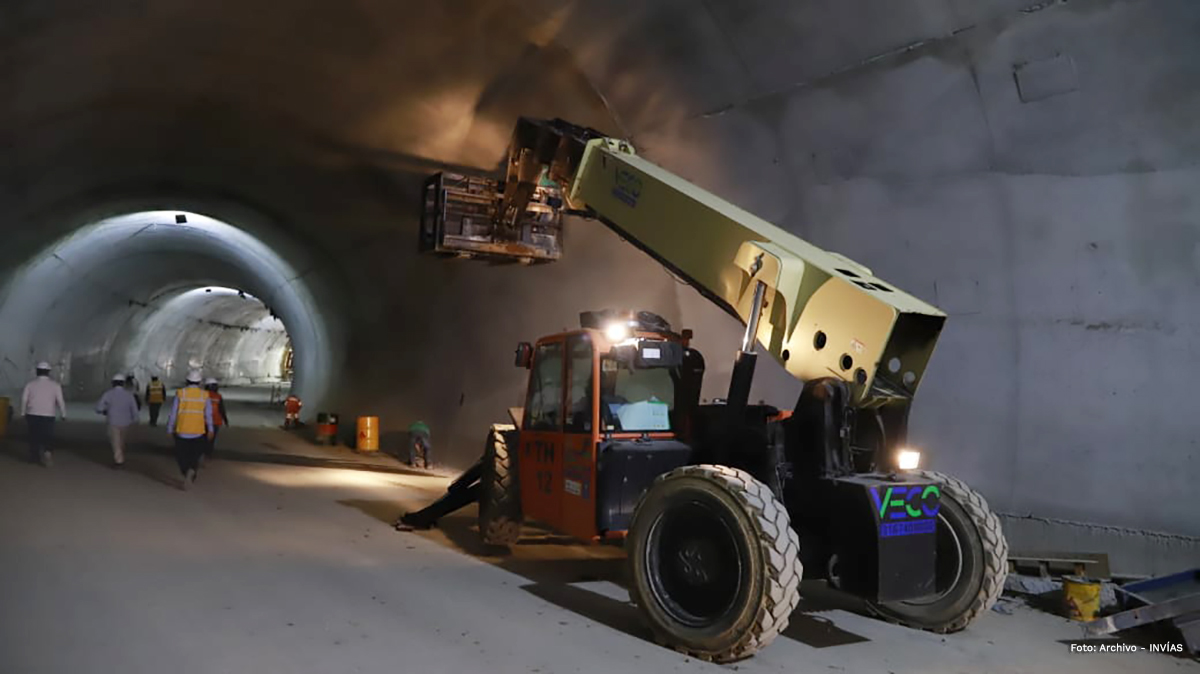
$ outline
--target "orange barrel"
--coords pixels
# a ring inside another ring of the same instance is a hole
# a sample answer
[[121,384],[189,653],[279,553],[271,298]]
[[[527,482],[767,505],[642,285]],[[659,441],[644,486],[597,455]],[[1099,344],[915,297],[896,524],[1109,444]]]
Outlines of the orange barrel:
[[316,436],[316,442],[319,444],[336,444],[338,421],[338,415],[330,413],[318,413],[317,417]]
[[358,418],[357,429],[357,441],[356,446],[358,451],[369,452],[379,451],[379,421],[378,417],[372,416],[364,416]]

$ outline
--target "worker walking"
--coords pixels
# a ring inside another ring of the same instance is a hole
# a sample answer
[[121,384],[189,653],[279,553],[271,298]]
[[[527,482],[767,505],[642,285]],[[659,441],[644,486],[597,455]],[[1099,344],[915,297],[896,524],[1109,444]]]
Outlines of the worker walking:
[[288,429],[299,426],[299,416],[303,404],[300,398],[290,392],[284,402],[285,412],[285,418],[284,429]]
[[133,373],[128,373],[125,378],[125,387],[127,391],[129,391],[134,398],[137,408],[140,412],[142,405],[142,400],[140,396],[138,381]]
[[152,376],[150,383],[146,386],[145,397],[149,411],[150,425],[156,427],[161,407],[166,398],[166,390],[165,385],[161,382],[157,376]]
[[53,463],[52,454],[48,445],[52,442],[56,413],[65,421],[66,413],[61,384],[50,378],[51,365],[43,361],[36,365],[36,378],[25,386],[22,394],[21,413],[25,419],[28,428],[30,457],[33,462],[38,462],[47,467],[51,467]]
[[182,489],[186,491],[194,484],[198,476],[198,464],[213,436],[213,405],[207,391],[201,388],[202,374],[196,369],[188,373],[186,386],[176,391],[168,420],[168,429],[174,438],[177,462],[183,478]]
[[124,449],[129,427],[136,423],[139,415],[135,397],[126,387],[128,380],[117,374],[112,381],[113,386],[100,398],[95,411],[107,417],[108,432],[113,454],[113,468],[121,468],[125,463]]
[[212,418],[213,426],[211,439],[205,452],[205,459],[211,459],[215,453],[215,443],[222,427],[229,424],[225,406],[223,401],[223,397],[219,392],[219,385],[216,379],[211,378],[206,381],[206,385],[213,408],[212,411]]
[[422,421],[419,420],[409,426],[409,460],[411,467],[430,468],[432,464],[431,459],[432,444],[431,439],[431,432],[429,426]]

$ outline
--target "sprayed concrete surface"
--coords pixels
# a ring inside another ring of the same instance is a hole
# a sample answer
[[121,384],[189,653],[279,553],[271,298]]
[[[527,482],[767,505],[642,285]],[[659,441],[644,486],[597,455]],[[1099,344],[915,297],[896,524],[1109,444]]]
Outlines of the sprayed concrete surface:
[[[496,673],[734,671],[755,672],[1167,672],[1200,671],[1192,661],[1152,654],[1073,655],[1066,641],[1080,636],[1076,625],[1021,607],[1012,616],[991,612],[966,633],[944,638],[871,620],[812,587],[783,637],[757,657],[728,668],[704,663],[656,646],[648,638],[622,588],[619,549],[581,546],[532,529],[512,557],[491,556],[477,544],[467,510],[435,532],[400,534],[388,525],[399,512],[423,504],[445,486],[444,478],[410,473],[316,468],[232,460],[216,461],[203,472],[194,492],[180,493],[170,457],[151,451],[163,438],[142,427],[125,471],[109,470],[98,424],[67,423],[53,470],[22,463],[20,438],[10,437],[0,457],[0,672],[7,674],[79,673],[348,672]],[[283,432],[232,429],[226,448],[245,453],[264,431],[284,450],[304,442]]]

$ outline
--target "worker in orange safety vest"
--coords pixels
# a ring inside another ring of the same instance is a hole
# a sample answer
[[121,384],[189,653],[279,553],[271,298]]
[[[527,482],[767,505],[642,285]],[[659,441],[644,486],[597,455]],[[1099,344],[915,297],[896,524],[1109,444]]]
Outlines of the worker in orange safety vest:
[[299,425],[299,415],[303,404],[299,397],[294,394],[289,394],[284,402],[285,412],[285,418],[284,429],[289,429]]
[[206,381],[206,387],[208,391],[213,409],[212,410],[213,432],[207,449],[204,454],[205,459],[211,459],[215,452],[215,443],[222,426],[228,426],[229,422],[224,403],[223,397],[219,392],[219,385],[216,379],[210,378]]

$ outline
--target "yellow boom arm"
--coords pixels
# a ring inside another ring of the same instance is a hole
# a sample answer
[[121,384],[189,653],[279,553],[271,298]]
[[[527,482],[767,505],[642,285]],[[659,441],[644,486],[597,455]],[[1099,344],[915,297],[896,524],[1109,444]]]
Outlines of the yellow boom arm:
[[749,327],[743,351],[753,350],[754,337],[793,375],[804,381],[833,376],[851,384],[856,406],[869,407],[909,400],[918,387],[946,317],[940,310],[875,277],[870,269],[836,253],[827,252],[637,156],[630,144],[566,122],[520,119],[509,148],[503,192],[491,214],[494,239],[512,241],[531,231],[530,218],[538,209],[569,212],[598,219],[657,260]]

